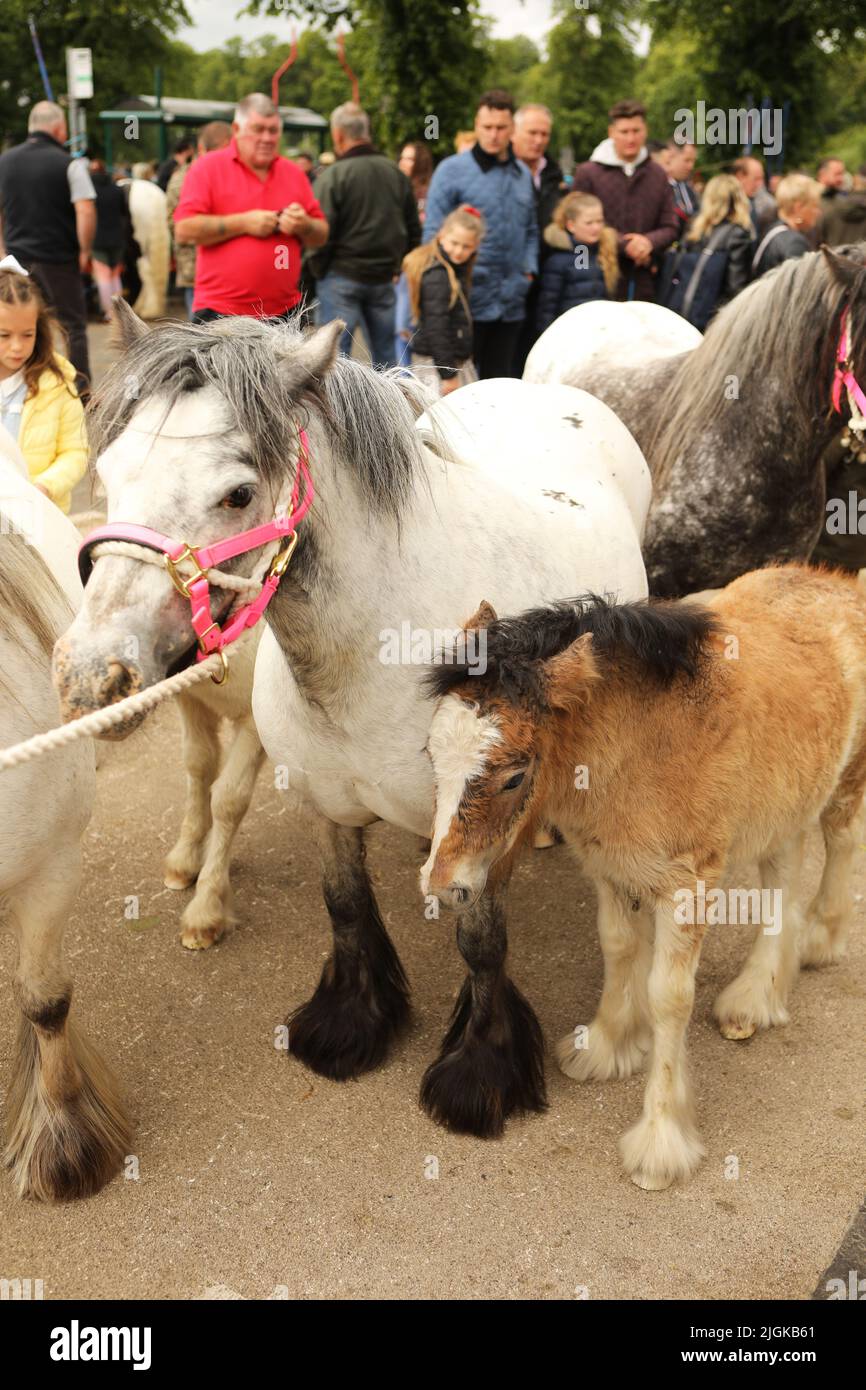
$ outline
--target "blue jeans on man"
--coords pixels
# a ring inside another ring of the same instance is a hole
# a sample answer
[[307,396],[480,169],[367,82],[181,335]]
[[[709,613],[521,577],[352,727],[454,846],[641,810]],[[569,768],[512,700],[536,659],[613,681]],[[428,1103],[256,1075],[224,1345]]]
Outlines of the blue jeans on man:
[[394,347],[396,294],[392,281],[371,284],[357,281],[336,273],[329,273],[315,283],[319,302],[317,320],[320,325],[340,318],[346,323],[346,331],[341,335],[340,350],[344,355],[351,356],[353,335],[361,325],[373,363],[376,367],[392,367],[396,365]]

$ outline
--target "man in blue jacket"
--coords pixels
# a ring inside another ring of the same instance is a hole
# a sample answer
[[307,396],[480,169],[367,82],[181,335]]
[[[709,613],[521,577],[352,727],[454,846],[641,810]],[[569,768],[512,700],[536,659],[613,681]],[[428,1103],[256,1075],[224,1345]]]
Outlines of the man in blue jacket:
[[532,176],[525,164],[516,159],[510,143],[513,126],[514,102],[508,93],[497,89],[486,92],[479,100],[475,120],[476,143],[469,151],[444,159],[435,170],[428,194],[424,232],[428,242],[437,234],[446,216],[462,203],[474,206],[483,213],[487,229],[474,266],[469,303],[474,323],[474,358],[480,379],[514,376],[513,363],[523,320],[528,290],[538,271],[538,233]]

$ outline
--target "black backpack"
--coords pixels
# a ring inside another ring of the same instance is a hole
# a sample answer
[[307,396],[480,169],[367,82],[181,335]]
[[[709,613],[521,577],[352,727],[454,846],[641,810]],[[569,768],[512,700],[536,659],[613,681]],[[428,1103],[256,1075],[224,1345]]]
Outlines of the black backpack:
[[681,243],[676,250],[672,249],[664,255],[655,302],[679,314],[701,331],[705,329],[715,310],[724,285],[728,256],[727,247],[719,244],[724,238],[728,224],[722,223],[714,229],[703,249],[699,249],[696,243]]

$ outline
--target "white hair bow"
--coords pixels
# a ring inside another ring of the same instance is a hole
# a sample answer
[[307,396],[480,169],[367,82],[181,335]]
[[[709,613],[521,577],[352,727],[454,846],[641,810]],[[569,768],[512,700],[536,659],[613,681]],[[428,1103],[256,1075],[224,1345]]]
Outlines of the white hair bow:
[[0,262],[0,270],[10,270],[25,276],[29,277],[29,273],[17,260],[13,255],[6,255]]

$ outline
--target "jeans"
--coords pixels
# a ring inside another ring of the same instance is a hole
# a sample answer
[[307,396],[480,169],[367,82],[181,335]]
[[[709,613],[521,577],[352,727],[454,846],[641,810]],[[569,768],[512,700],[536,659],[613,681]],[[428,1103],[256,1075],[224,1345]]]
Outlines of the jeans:
[[412,319],[409,288],[405,273],[402,273],[396,287],[395,339],[394,345],[396,365],[402,367],[410,367],[412,355],[410,343],[413,332],[417,330],[417,326]]
[[90,387],[90,371],[86,325],[86,313],[82,277],[77,260],[66,263],[31,262],[27,267],[47,303],[67,333],[69,344],[69,359],[76,370],[76,384],[80,395],[86,395]]
[[512,321],[475,319],[473,333],[475,365],[480,379],[515,377],[514,356],[523,323],[523,319]]
[[351,355],[353,336],[359,325],[362,327],[374,366],[391,367],[396,365],[394,347],[396,294],[393,282],[366,284],[335,273],[330,273],[317,282],[319,305],[317,320],[321,325],[341,318],[346,323],[346,331],[341,335],[340,350],[346,356]]

